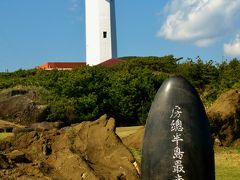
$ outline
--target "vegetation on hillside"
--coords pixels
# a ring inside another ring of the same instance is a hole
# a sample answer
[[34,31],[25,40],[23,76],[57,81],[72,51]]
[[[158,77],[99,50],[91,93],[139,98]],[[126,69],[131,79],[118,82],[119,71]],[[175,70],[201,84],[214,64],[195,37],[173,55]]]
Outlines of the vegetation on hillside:
[[50,107],[50,112],[48,116],[48,121],[59,120],[71,123],[87,120],[92,120],[104,114],[108,114],[116,119],[119,125],[129,125],[144,124],[152,101],[159,87],[166,78],[172,75],[182,75],[192,83],[199,92],[205,105],[209,105],[223,92],[232,88],[240,88],[240,60],[234,59],[217,64],[212,61],[205,62],[198,57],[194,61],[191,59],[184,60],[177,59],[170,55],[163,57],[127,57],[123,58],[126,62],[110,67],[97,66],[93,67],[83,67],[70,71],[61,71],[55,70],[51,71],[35,70],[37,69],[27,70],[20,70],[10,73],[0,73],[0,90],[4,90],[10,88],[35,88],[39,97],[39,103],[47,103]]

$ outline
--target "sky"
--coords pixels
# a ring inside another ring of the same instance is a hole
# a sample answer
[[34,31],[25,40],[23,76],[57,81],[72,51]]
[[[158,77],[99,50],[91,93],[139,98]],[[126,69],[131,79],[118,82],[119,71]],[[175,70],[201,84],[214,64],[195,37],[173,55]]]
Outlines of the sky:
[[[177,58],[183,57],[185,59],[189,58],[196,59],[198,56],[205,61],[212,60],[215,62],[220,62],[234,58],[240,58],[240,0],[137,0],[115,0],[116,11],[117,33],[118,57],[129,56],[163,56],[172,54]],[[0,0],[0,71],[14,71],[20,69],[30,69],[47,62],[61,61],[68,62],[84,62],[86,57],[85,50],[85,0]]]

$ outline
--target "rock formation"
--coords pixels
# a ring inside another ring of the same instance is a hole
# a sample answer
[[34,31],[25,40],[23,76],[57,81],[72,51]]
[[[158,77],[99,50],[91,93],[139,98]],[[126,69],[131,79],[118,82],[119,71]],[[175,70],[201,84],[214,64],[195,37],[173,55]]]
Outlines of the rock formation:
[[95,122],[85,122],[60,129],[61,130],[54,129],[47,131],[37,131],[18,133],[11,139],[8,139],[11,145],[0,145],[4,154],[1,154],[0,159],[2,165],[0,168],[0,179],[8,178],[17,179],[59,179],[63,180],[74,179],[72,180],[87,179],[93,180],[96,179],[139,179],[139,175],[137,169],[135,160],[129,150],[124,146],[119,138],[115,133],[115,120],[111,118],[109,119],[105,116],[103,116]]
[[45,120],[46,116],[48,112],[48,106],[46,105],[38,105],[35,101],[36,97],[36,93],[34,91],[20,90],[12,90],[10,91],[5,93],[1,93],[0,96],[0,118],[13,121],[13,122],[25,125],[28,125],[35,122],[39,122]]
[[216,142],[220,145],[227,146],[231,145],[233,141],[239,138],[240,138],[240,93],[236,90],[230,90],[219,97],[207,111],[207,112],[210,122],[212,128],[212,132]]

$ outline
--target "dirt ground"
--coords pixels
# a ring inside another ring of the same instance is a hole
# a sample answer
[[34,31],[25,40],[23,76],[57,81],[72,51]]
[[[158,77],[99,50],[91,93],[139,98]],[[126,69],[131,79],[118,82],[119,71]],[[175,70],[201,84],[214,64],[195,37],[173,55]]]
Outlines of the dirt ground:
[[130,127],[117,127],[116,129],[116,133],[120,138],[124,138],[132,134],[136,133],[139,129],[143,128],[143,126],[132,126]]

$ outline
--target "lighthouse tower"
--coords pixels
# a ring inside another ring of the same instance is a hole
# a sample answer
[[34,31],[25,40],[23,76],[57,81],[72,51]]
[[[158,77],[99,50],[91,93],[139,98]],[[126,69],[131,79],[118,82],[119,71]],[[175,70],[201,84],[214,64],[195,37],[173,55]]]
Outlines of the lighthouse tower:
[[99,64],[107,60],[117,57],[117,45],[116,32],[115,9],[115,4],[114,0],[85,0],[86,12],[86,63],[91,66]]

